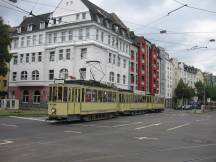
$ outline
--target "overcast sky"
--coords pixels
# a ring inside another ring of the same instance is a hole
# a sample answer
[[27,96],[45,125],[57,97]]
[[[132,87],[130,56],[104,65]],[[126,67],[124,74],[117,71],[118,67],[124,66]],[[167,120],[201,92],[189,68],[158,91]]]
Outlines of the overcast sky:
[[[109,12],[115,12],[123,21],[126,25],[138,35],[142,35],[156,45],[164,47],[170,54],[173,57],[175,57],[189,65],[192,65],[204,71],[207,71],[216,74],[216,42],[210,43],[209,39],[216,39],[216,0],[178,0],[195,7],[215,11],[215,13],[204,12],[186,7],[170,14],[170,16],[166,16],[169,12],[174,10],[181,6],[181,5],[173,0],[90,0],[94,3]],[[60,1],[61,0],[18,0],[18,6],[29,11],[33,10],[33,14],[40,14],[53,11]],[[16,11],[4,8],[1,5],[8,6],[3,2],[8,0],[0,0],[0,15],[4,18],[6,22],[13,26],[17,26],[22,20],[24,14]],[[175,34],[158,34],[162,30],[166,30]],[[182,34],[182,32],[210,32],[208,33],[188,33]],[[198,46],[199,50],[188,50],[195,46]],[[202,47],[208,47],[207,49]]]

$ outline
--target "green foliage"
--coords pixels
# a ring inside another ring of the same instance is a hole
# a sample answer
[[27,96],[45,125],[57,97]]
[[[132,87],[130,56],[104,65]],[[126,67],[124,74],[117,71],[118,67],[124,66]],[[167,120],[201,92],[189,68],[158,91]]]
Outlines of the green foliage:
[[178,99],[185,98],[189,99],[195,95],[194,89],[190,87],[186,84],[184,83],[182,79],[181,78],[178,84],[176,89],[175,90],[175,94]]
[[205,87],[203,83],[200,81],[198,82],[196,82],[195,85],[197,92],[197,94],[196,94],[201,101],[204,95],[204,91]]
[[216,101],[216,86],[212,87],[213,86],[207,86],[206,88],[206,92],[207,98],[212,98],[210,99]]
[[4,21],[0,19],[0,76],[5,76],[9,70],[7,66],[7,63],[9,63],[11,59],[11,55],[9,53],[9,49],[8,49],[11,43],[10,32],[10,27],[2,22]]

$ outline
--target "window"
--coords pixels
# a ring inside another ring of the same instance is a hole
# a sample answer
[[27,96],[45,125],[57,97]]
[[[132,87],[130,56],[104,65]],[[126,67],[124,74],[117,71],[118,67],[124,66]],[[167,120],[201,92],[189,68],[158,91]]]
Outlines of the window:
[[32,53],[32,62],[35,62],[35,53]]
[[83,38],[83,29],[79,29],[79,40],[82,40]]
[[117,64],[119,68],[121,65],[121,59],[119,55],[118,57],[118,63]]
[[96,33],[96,40],[100,39],[99,38],[99,30],[97,28]]
[[87,48],[82,48],[81,51],[81,60],[84,59],[88,58],[87,57]]
[[24,54],[20,54],[20,63],[23,63]]
[[27,31],[32,31],[33,27],[33,24],[29,24],[27,27]]
[[24,103],[28,103],[29,101],[29,92],[26,90],[24,90],[23,93],[23,101]]
[[79,12],[77,15],[76,13],[76,20],[79,20],[80,16]]
[[109,46],[111,42],[111,37],[112,36],[108,35],[108,42]]
[[44,29],[45,27],[45,22],[40,22],[40,29]]
[[16,81],[17,77],[17,72],[13,72],[13,81]]
[[88,28],[86,28],[86,39],[89,39],[90,35],[90,29]]
[[85,80],[86,78],[86,68],[81,68],[80,71],[80,78],[81,80]]
[[68,70],[66,69],[61,69],[59,74],[59,78],[62,79],[67,79],[68,77]]
[[70,60],[71,52],[71,50],[70,49],[66,49],[66,60]]
[[22,29],[23,28],[19,27],[17,29],[17,33],[21,33]]
[[21,74],[21,80],[27,80],[27,71],[22,71]]
[[126,68],[127,64],[126,66],[127,62],[125,58],[123,61],[123,67]]
[[36,35],[33,35],[32,41],[32,45],[35,46],[36,44]]
[[112,55],[113,54],[109,53],[109,63],[113,62],[112,61]]
[[64,42],[66,41],[66,36],[65,35],[66,33],[65,32],[61,32],[61,41]]
[[25,37],[22,37],[21,40],[21,47],[24,47],[25,39]]
[[61,50],[63,49],[59,50],[59,60],[63,60],[63,50]]
[[49,70],[49,80],[54,80],[54,70]]
[[86,19],[86,13],[82,13],[82,19]]
[[120,74],[117,74],[117,83],[120,83]]
[[104,39],[104,32],[101,32],[101,40],[103,43]]
[[69,32],[69,39],[68,37],[69,41],[73,40],[73,31],[71,29]]
[[53,38],[53,42],[56,43],[57,41],[57,33],[55,31]]
[[35,104],[39,104],[40,102],[40,91],[35,91],[33,97],[33,103]]
[[39,72],[40,71],[36,70],[32,72],[32,80],[39,80]]
[[55,60],[55,53],[56,52],[52,51],[50,53],[50,62],[54,62]]
[[26,63],[29,63],[29,54],[26,54]]
[[126,84],[126,77],[127,76],[123,75],[123,84]]
[[31,42],[31,36],[28,36],[27,39],[27,47],[29,47]]
[[13,62],[14,60],[13,64],[16,65],[18,62],[18,56],[14,56],[13,59],[14,57]]
[[39,44],[40,46],[43,42],[43,35],[41,33],[39,36]]
[[40,51],[38,54],[38,62],[42,62],[42,53]]
[[48,35],[48,43],[51,44],[52,42],[52,34],[50,32]]
[[62,21],[62,18],[60,16],[58,19],[58,20],[59,25]]
[[113,55],[113,64],[115,64],[116,60],[116,55]]
[[114,82],[114,72],[110,72],[109,79],[110,82]]
[[115,38],[113,36],[112,38],[112,46],[114,46],[115,42]]
[[14,49],[18,48],[19,39],[14,39]]

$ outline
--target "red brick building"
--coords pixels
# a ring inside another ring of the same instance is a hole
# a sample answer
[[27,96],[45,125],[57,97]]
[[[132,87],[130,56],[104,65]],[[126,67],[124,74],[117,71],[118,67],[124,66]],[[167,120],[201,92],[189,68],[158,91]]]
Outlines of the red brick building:
[[[143,37],[134,37],[134,44],[132,48],[131,49],[131,63],[130,67],[131,79],[130,77],[131,83],[131,90],[133,90],[137,92],[137,93],[141,93],[154,95],[159,93],[159,65],[157,47]],[[134,53],[134,49],[136,46],[137,50],[136,59]]]

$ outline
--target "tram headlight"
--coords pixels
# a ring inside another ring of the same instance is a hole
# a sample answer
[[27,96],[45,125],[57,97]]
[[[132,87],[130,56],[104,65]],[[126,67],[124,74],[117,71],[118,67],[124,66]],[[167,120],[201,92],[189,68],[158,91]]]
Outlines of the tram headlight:
[[56,113],[56,109],[54,108],[51,109],[52,114]]

